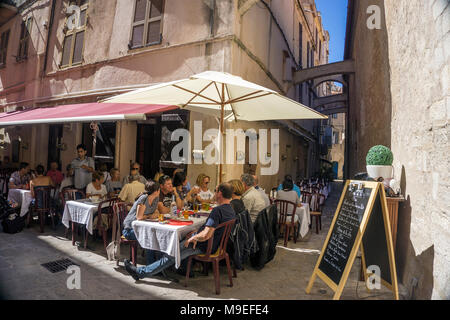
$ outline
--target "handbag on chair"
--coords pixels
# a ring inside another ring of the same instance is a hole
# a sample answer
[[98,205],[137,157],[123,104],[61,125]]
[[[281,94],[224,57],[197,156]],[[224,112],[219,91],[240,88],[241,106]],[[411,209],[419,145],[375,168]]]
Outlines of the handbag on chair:
[[[120,242],[121,235],[119,215],[118,210],[114,210],[116,214],[113,215],[113,223],[112,238],[112,242],[110,242],[106,248],[108,259],[108,260],[112,261],[116,261],[118,262],[120,258],[120,246],[121,240]],[[117,204],[113,205],[117,207]],[[116,228],[113,227],[116,226]]]

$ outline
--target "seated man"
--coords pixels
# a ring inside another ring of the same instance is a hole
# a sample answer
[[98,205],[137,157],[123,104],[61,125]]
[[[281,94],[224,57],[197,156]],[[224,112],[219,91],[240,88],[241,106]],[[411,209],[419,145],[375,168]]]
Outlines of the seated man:
[[65,177],[61,182],[59,191],[62,192],[63,189],[66,188],[74,188],[74,183],[73,179],[74,171],[71,164],[68,164],[66,167],[66,172],[67,172]]
[[130,210],[131,207],[134,203],[137,197],[144,192],[145,192],[145,184],[141,183],[139,180],[139,175],[136,170],[132,170],[132,174],[129,178],[130,183],[125,184],[120,192],[118,196],[122,201],[126,202]]
[[50,169],[48,170],[46,175],[50,177],[52,179],[54,187],[55,186],[59,186],[63,180],[64,178],[63,174],[58,169],[58,164],[56,161],[52,161],[50,164]]
[[173,187],[172,180],[169,176],[165,175],[160,177],[159,181],[160,187],[160,191],[158,207],[158,211],[164,214],[171,213],[170,210],[172,203],[175,202],[178,210],[182,210],[184,203],[179,194],[177,190]]
[[255,189],[254,184],[254,179],[252,175],[248,174],[244,174],[241,176],[241,180],[244,186],[245,191],[241,198],[244,203],[245,207],[248,211],[251,219],[254,224],[259,212],[266,208],[266,203],[263,197],[259,191]]
[[28,188],[27,184],[29,183],[31,179],[29,174],[30,170],[30,167],[28,163],[24,162],[21,162],[19,170],[12,173],[9,182],[9,189],[26,189]]
[[265,205],[267,208],[270,204],[270,202],[269,198],[266,193],[264,189],[259,186],[259,181],[257,176],[255,175],[253,175],[254,181],[255,181],[255,185],[254,186],[257,191],[259,191],[264,199],[265,203]]
[[130,168],[130,175],[129,175],[123,178],[122,185],[126,185],[127,183],[131,183],[131,177],[134,175],[138,175],[138,181],[145,185],[147,181],[144,176],[140,175],[140,164],[136,162],[133,162]]
[[[224,228],[216,229],[218,225],[236,218],[234,211],[230,205],[233,189],[229,183],[221,183],[216,190],[215,195],[219,205],[212,210],[206,222],[196,233],[187,235],[185,240],[180,243],[180,256],[182,261],[192,255],[206,253],[207,247],[207,240],[213,237],[212,253],[215,253],[219,247]],[[136,280],[146,277],[153,276],[175,264],[175,258],[165,254],[162,258],[149,265],[142,267],[134,267],[128,260],[124,260],[125,267],[128,273]]]

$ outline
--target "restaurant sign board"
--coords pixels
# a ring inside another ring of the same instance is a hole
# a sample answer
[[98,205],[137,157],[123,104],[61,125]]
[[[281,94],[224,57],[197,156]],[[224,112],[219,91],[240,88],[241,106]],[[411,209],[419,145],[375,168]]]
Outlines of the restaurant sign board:
[[398,289],[393,244],[385,194],[383,184],[378,182],[348,180],[345,185],[328,234],[322,250],[306,290],[309,295],[317,275],[335,292],[333,299],[339,299],[357,254],[359,247],[361,251],[364,276],[368,290],[373,289],[366,281],[374,275],[366,270],[379,270],[378,281],[392,291],[398,301]]

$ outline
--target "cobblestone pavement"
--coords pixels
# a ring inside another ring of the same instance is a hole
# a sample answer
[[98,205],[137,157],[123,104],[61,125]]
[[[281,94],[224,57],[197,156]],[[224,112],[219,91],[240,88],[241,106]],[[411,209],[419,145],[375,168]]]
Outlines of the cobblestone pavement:
[[[7,299],[218,299],[273,299],[277,300],[320,299],[332,299],[333,293],[323,281],[317,278],[310,294],[306,294],[305,290],[318,258],[328,231],[341,191],[341,184],[334,183],[332,192],[326,201],[322,221],[322,229],[317,235],[314,226],[304,239],[299,239],[295,245],[291,239],[287,248],[283,248],[283,239],[279,240],[275,258],[258,272],[249,266],[244,271],[238,271],[237,278],[233,278],[234,287],[228,287],[227,269],[221,266],[221,295],[215,295],[214,279],[211,271],[207,277],[198,272],[189,282],[188,287],[184,287],[184,277],[170,272],[171,277],[180,279],[179,283],[159,277],[147,278],[136,282],[126,272],[121,261],[119,266],[107,260],[101,239],[94,240],[90,236],[87,249],[72,245],[70,240],[64,237],[65,226],[59,225],[55,231],[48,226],[42,235],[37,224],[17,234],[0,233],[0,294]],[[360,263],[358,259],[354,264],[341,298],[343,300],[374,299],[393,299],[392,293],[385,288],[369,293],[366,289],[364,283],[358,281]],[[81,266],[81,289],[67,289],[67,281],[70,275],[65,272],[51,273],[40,264],[68,257]],[[122,258],[129,257],[129,252],[127,246],[122,246]],[[144,258],[139,254],[138,264],[144,264]]]

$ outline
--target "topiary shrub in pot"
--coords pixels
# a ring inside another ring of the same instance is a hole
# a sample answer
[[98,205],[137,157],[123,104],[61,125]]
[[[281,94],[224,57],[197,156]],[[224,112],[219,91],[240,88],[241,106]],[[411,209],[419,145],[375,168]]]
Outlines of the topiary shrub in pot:
[[393,176],[392,170],[393,156],[392,152],[389,148],[382,145],[376,145],[371,148],[368,152],[366,158],[366,166],[368,175],[372,178],[376,180],[380,177],[384,179],[391,179]]

